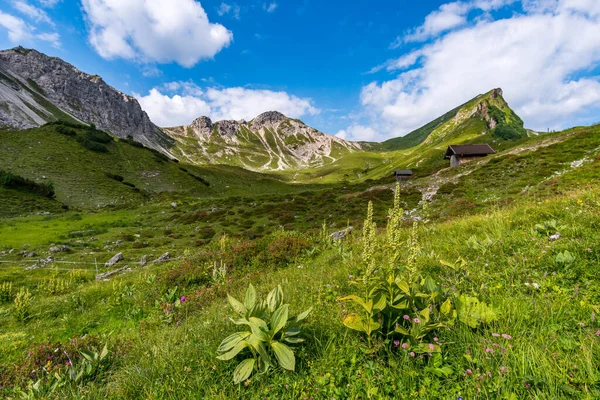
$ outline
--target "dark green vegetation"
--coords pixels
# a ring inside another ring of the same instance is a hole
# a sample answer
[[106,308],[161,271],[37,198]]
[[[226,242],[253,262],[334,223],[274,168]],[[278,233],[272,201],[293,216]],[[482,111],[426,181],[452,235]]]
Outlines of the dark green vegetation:
[[[285,399],[402,398],[592,399],[600,397],[600,279],[596,271],[600,261],[600,126],[573,129],[554,134],[508,140],[480,132],[490,129],[484,117],[475,114],[454,126],[455,117],[438,122],[419,146],[390,153],[350,154],[324,169],[301,172],[314,177],[347,176],[328,184],[290,185],[285,179],[223,166],[198,167],[173,161],[130,139],[115,140],[92,127],[58,123],[23,132],[0,131],[0,169],[38,186],[53,181],[56,201],[24,187],[0,187],[0,317],[0,395],[10,398],[268,398]],[[451,169],[441,157],[447,143],[492,143],[498,154]],[[264,342],[265,354],[253,353],[246,344],[237,356],[216,358],[228,352],[226,337],[246,330]],[[393,210],[393,169],[414,162],[415,180],[402,184]],[[250,309],[279,284],[285,295],[270,312]],[[488,98],[488,113],[502,112],[504,125],[516,127],[520,121],[491,94]],[[245,304],[234,313],[261,326],[236,325],[228,319],[227,293]],[[312,306],[312,312],[302,321],[301,342],[294,343],[295,325],[281,315],[299,315]],[[356,229],[342,241],[331,241],[327,235],[351,225]],[[97,282],[94,275],[126,266],[131,269]],[[95,152],[79,144],[79,137],[105,147],[107,152]],[[373,217],[361,233],[369,202],[373,202]],[[103,264],[120,251],[125,259],[110,267]],[[369,292],[389,288],[383,303]],[[376,301],[365,308],[360,301],[370,297]],[[273,341],[289,344],[291,354]],[[153,263],[168,251],[170,258]]]

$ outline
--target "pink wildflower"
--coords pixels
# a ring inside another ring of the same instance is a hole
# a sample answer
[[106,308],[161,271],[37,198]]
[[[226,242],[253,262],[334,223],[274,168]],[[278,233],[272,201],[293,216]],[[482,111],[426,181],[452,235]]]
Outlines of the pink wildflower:
[[404,315],[403,318],[405,320],[410,320],[410,316],[406,315]]
[[394,347],[398,347],[400,345],[400,341],[399,340],[395,340],[393,341]]
[[495,337],[500,337],[500,334],[496,333],[492,333],[492,336]]
[[67,361],[66,364],[67,366],[71,366],[73,364],[69,361]]
[[494,350],[490,348],[486,348],[485,351],[487,353],[494,353]]
[[492,372],[487,372],[487,376],[490,377],[492,377]]
[[594,334],[599,337],[600,337],[600,330],[599,330]]
[[183,296],[180,298],[180,302],[185,302],[187,300],[185,296]]
[[418,324],[419,323],[421,322],[419,318],[415,318],[414,317],[413,322]]
[[403,343],[402,346],[403,349],[407,349],[409,346],[409,344],[407,343]]
[[413,352],[411,352],[409,353],[411,357],[415,357],[415,353]]
[[472,374],[472,370],[470,369],[466,369],[466,372],[465,370],[466,375],[471,376]]
[[503,338],[508,340],[512,339],[512,336],[511,336],[507,334],[502,334],[502,336]]
[[438,342],[439,339],[436,337],[434,337],[433,340],[434,342]]
[[432,344],[429,344],[428,346],[431,351],[433,351],[435,348],[436,347]]

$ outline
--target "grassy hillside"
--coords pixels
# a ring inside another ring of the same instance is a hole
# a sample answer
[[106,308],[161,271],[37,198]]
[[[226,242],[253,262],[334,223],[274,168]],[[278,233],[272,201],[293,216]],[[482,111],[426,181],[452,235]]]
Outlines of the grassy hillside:
[[[179,193],[197,197],[217,197],[227,195],[249,195],[269,193],[288,193],[303,189],[285,184],[265,174],[255,173],[231,166],[209,166],[201,167],[179,164],[151,150],[139,147],[133,142],[110,140],[106,143],[92,142],[92,146],[97,146],[97,151],[90,150],[90,140],[84,139],[87,129],[65,128],[71,135],[59,133],[61,125],[48,125],[43,127],[22,131],[0,131],[0,170],[4,170],[37,182],[52,182],[55,188],[57,201],[71,207],[97,208],[111,205],[138,204],[159,193]],[[32,205],[32,198],[21,193],[2,190],[0,194],[3,203],[12,204],[22,201]],[[40,200],[38,206],[26,206],[23,211],[50,208],[56,209],[56,204]],[[15,211],[1,210],[0,216],[14,215]]]
[[[58,260],[75,258],[92,264],[61,264],[24,273],[18,261],[0,268],[0,282],[13,284],[10,299],[22,287],[34,295],[24,314],[19,314],[13,300],[0,303],[2,394],[12,397],[38,380],[37,389],[29,389],[31,396],[50,398],[235,398],[387,398],[475,398],[483,392],[490,398],[594,398],[600,396],[598,322],[594,317],[600,301],[599,283],[595,270],[600,252],[598,185],[578,189],[540,204],[525,202],[491,213],[398,230],[401,254],[394,265],[401,276],[410,267],[442,284],[446,290],[476,297],[491,307],[495,317],[473,329],[458,320],[446,329],[438,328],[425,339],[435,344],[433,354],[415,353],[414,345],[399,336],[384,342],[376,335],[370,347],[363,334],[347,329],[341,322],[349,312],[361,312],[349,302],[340,301],[340,296],[358,292],[355,278],[364,275],[363,240],[353,239],[336,244],[300,233],[282,232],[254,241],[224,239],[201,249],[181,253],[182,245],[168,246],[177,258],[164,264],[137,265],[138,255],[126,243],[124,263],[134,270],[105,282],[93,281],[95,251],[120,237],[105,229],[126,225],[128,216],[116,213],[113,220],[102,222],[105,230],[86,236],[63,240],[72,247],[72,253],[54,253]],[[235,386],[231,381],[236,362],[216,360],[216,350],[222,338],[240,329],[225,317],[231,314],[226,298],[226,292],[243,299],[244,290],[251,281],[261,297],[280,282],[293,313],[314,307],[303,328],[306,344],[293,346],[297,357],[294,374],[277,368]],[[67,379],[69,370],[85,364],[80,351],[100,352],[106,343],[109,355],[76,383]],[[373,255],[379,265],[388,261],[382,222]],[[136,230],[146,240],[153,227],[140,224]],[[213,275],[214,262],[227,268],[226,275]],[[154,231],[152,241],[169,240],[163,233]],[[53,390],[54,372],[64,378]],[[552,242],[547,238],[559,230],[562,238]],[[43,251],[33,243],[27,249]],[[96,226],[101,220],[87,222]]]

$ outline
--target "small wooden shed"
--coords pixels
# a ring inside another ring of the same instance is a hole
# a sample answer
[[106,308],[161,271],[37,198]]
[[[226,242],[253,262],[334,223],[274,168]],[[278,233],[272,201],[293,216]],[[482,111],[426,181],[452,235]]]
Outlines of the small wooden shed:
[[445,155],[444,159],[450,159],[450,166],[453,167],[458,166],[470,161],[496,153],[489,144],[470,144],[468,145],[449,145]]
[[412,170],[398,170],[394,171],[394,177],[395,175],[397,181],[407,181],[412,179],[413,172],[412,171]]

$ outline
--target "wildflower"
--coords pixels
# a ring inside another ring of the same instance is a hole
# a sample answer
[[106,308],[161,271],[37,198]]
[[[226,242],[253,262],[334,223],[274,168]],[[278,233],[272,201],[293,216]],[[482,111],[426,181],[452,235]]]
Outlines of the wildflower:
[[594,334],[599,337],[600,337],[600,330],[599,330]]
[[407,315],[405,315],[403,316],[404,320],[410,320],[410,317]]
[[180,298],[180,302],[185,302],[187,300],[185,296],[183,296]]
[[466,375],[471,376],[472,374],[472,370],[470,369],[466,369],[466,372],[465,370]]
[[436,337],[434,337],[433,340],[434,342],[438,342],[439,339]]
[[501,366],[500,370],[501,374],[504,374],[508,372],[508,367],[504,366]]
[[431,351],[433,351],[435,349],[434,345],[430,343],[428,346]]
[[464,399],[460,396],[456,399],[458,400],[462,400]]
[[415,318],[414,317],[413,322],[418,324],[419,323],[421,322],[419,318]]
[[402,346],[403,349],[407,349],[409,346],[409,344],[407,343],[403,343]]
[[531,388],[531,384],[530,386],[529,382],[524,382],[524,387],[527,389]]
[[71,366],[73,364],[69,361],[67,361],[66,364],[67,366]]
[[414,352],[410,352],[409,354],[411,357],[415,357],[415,353]]
[[511,336],[507,334],[502,334],[502,336],[503,338],[508,340],[512,339],[512,336]]
[[492,333],[492,336],[495,337],[500,337],[500,334],[496,333]]
[[394,347],[398,347],[400,345],[400,341],[399,340],[395,340],[393,341]]
[[494,353],[494,350],[490,348],[486,348],[485,351],[487,353]]
[[492,372],[487,372],[487,376],[490,377],[492,377]]

